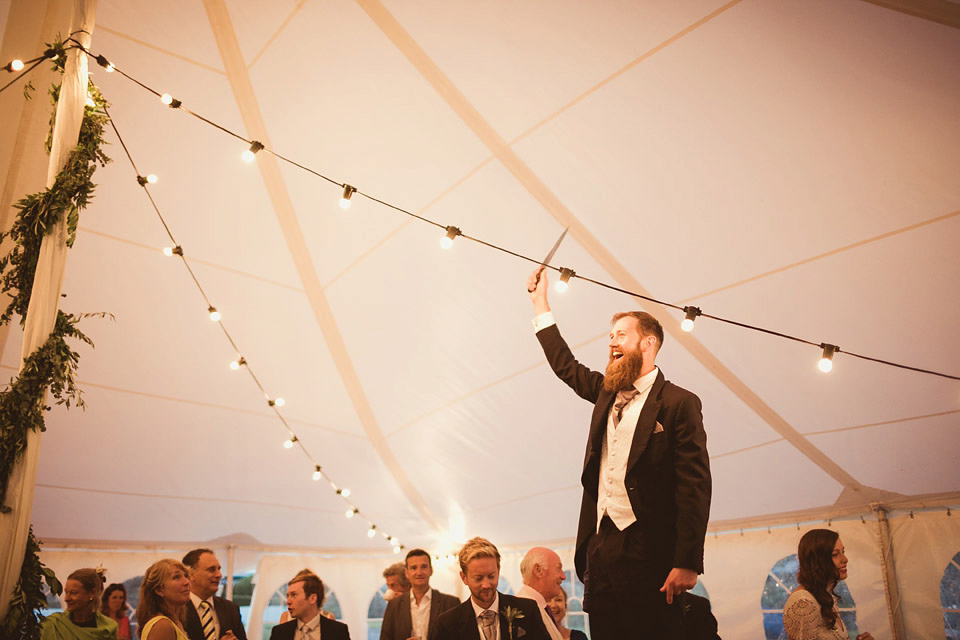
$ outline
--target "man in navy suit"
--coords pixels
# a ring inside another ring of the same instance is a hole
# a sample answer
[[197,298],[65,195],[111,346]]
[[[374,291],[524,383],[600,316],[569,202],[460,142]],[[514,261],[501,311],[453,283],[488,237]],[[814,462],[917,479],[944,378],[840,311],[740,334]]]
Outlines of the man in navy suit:
[[663,341],[663,329],[655,317],[642,311],[615,314],[609,342],[609,360],[605,373],[595,372],[578,362],[557,328],[547,301],[547,275],[541,266],[530,275],[526,284],[536,315],[534,323],[538,338],[553,372],[582,398],[594,404],[581,480],[583,491],[575,554],[576,571],[586,588],[582,607],[589,613],[592,640],[620,640],[624,638],[679,640],[683,637],[683,611],[678,596],[694,586],[703,570],[703,551],[711,494],[711,478],[699,397],[667,381],[654,362]]
[[272,629],[270,640],[349,640],[349,633],[347,625],[341,622],[329,619],[322,615],[320,609],[325,596],[324,586],[319,577],[311,573],[301,572],[288,584],[287,595],[287,605],[291,618],[288,622],[276,626]]
[[188,552],[183,558],[183,564],[187,567],[191,586],[191,601],[186,608],[186,622],[185,629],[190,640],[247,640],[238,605],[230,601],[215,595],[219,588],[222,576],[220,563],[211,549],[201,548]]
[[503,594],[497,591],[500,567],[500,554],[494,545],[487,540],[477,537],[467,542],[459,553],[462,580],[472,594],[468,600],[442,614],[438,619],[436,640],[541,640],[549,640],[549,636],[540,615],[537,603],[529,599]]

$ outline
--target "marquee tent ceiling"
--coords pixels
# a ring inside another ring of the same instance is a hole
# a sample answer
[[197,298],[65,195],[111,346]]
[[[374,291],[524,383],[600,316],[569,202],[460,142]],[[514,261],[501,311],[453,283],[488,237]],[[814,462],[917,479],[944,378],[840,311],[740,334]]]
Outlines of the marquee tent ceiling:
[[[270,0],[99,0],[92,49],[141,82],[182,101],[184,106],[334,180],[489,243],[538,260],[567,225],[571,230],[551,264],[616,287],[873,357],[960,375],[960,296],[960,33],[955,22],[930,20],[861,0],[610,1]],[[286,398],[280,413],[333,482],[350,489],[361,518],[345,519],[346,504],[326,483],[312,481],[313,463],[298,449],[283,449],[287,431],[245,370],[227,368],[236,355],[181,262],[159,250],[171,244],[111,130],[110,165],[96,173],[98,189],[68,260],[62,307],[69,312],[110,312],[116,321],[84,320],[96,349],[80,348],[86,411],[54,409],[42,445],[33,520],[41,538],[138,542],[228,540],[276,546],[385,551],[384,539],[365,536],[368,521],[405,543],[444,550],[463,537],[482,534],[503,545],[573,538],[589,407],[552,376],[533,337],[524,282],[533,264],[461,237],[448,252],[438,248],[443,230],[357,195],[346,213],[337,206],[341,188],[261,152],[253,165],[239,161],[246,144],[159,101],[131,81],[93,65],[94,78],[140,171],[161,177],[150,192],[221,320],[268,394]],[[960,384],[839,354],[829,375],[817,371],[818,348],[702,318],[689,336],[678,329],[680,314],[574,278],[567,294],[550,296],[560,327],[583,362],[604,366],[609,316],[630,307],[657,313],[669,332],[658,362],[667,377],[702,397],[714,479],[712,527],[835,511],[880,500],[928,499],[960,492]],[[18,368],[19,334],[10,330],[1,363],[10,376]],[[4,29],[27,9],[14,2]]]

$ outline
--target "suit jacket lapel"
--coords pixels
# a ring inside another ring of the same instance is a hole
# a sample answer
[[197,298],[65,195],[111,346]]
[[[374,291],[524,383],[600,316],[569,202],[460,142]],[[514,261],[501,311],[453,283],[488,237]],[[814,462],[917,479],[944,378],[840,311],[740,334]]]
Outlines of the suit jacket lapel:
[[[408,637],[412,635],[412,618],[410,600],[410,593],[409,591],[402,596],[397,596],[401,599],[399,605],[400,611],[398,612],[399,620],[398,626]],[[431,606],[431,614],[433,612]]]
[[656,378],[648,394],[637,423],[625,472],[629,474],[640,458],[648,443],[649,439],[655,428],[660,409],[662,403],[661,394],[665,381],[662,371],[658,371]]

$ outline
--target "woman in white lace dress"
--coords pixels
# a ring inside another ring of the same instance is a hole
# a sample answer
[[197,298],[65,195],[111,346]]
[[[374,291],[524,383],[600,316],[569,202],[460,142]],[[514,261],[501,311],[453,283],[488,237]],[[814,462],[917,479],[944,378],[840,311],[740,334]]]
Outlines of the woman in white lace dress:
[[[837,608],[836,584],[847,577],[847,559],[843,545],[837,532],[827,529],[814,529],[803,535],[798,546],[799,569],[797,577],[799,585],[789,597],[784,607],[783,616],[784,627],[788,640],[848,640],[848,634]],[[870,633],[865,632],[856,636],[857,640],[874,640]]]

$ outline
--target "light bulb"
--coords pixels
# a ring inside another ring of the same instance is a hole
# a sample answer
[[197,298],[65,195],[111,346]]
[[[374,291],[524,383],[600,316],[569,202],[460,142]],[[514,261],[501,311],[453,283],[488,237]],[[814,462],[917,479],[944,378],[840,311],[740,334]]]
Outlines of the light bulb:
[[208,306],[208,310],[211,321],[217,322],[221,319],[221,315],[219,311],[213,306]]
[[163,250],[163,254],[168,257],[172,257],[174,255],[174,251],[173,247],[164,247]]
[[169,94],[165,93],[160,96],[160,98],[161,102],[166,105],[168,105],[172,104],[173,100],[172,96]]
[[151,174],[146,175],[147,182],[151,184],[156,184],[158,181],[158,176],[155,174]]
[[316,465],[315,470],[312,475],[312,480],[316,481],[320,480],[323,476],[321,468],[319,465]]
[[560,280],[555,283],[555,291],[558,293],[563,293],[567,291],[568,287],[568,283],[564,281]]
[[231,361],[229,365],[232,370],[239,370],[240,366],[239,362],[237,361]]
[[393,553],[395,554],[399,554],[400,550],[401,550],[399,545],[395,545],[393,548]]
[[338,491],[338,492],[342,497],[346,498],[350,496],[351,495],[351,491],[347,488],[343,488]]
[[249,148],[249,149],[243,151],[241,155],[242,159],[245,163],[252,163],[254,160],[257,153],[264,148],[263,144],[258,141],[254,140]]
[[353,508],[347,510],[345,514],[346,518],[350,519],[351,518],[357,513],[357,510]]
[[555,284],[555,290],[559,293],[564,293],[568,288],[569,279],[576,273],[572,270],[563,266],[560,270],[560,279]]
[[691,332],[694,328],[696,317],[700,315],[702,311],[697,307],[687,306],[684,307],[685,317],[681,324],[681,329],[686,332]]
[[367,534],[369,538],[373,538],[376,534],[376,527],[374,526],[370,526],[372,527],[368,530]]
[[831,371],[833,366],[832,360],[833,356],[840,348],[835,345],[824,343],[820,345],[823,349],[822,356],[818,364],[818,367],[822,372],[826,373]]
[[281,397],[279,397],[274,400],[274,404],[277,406],[284,406],[285,404],[285,399]]
[[356,192],[356,188],[348,184],[344,184],[344,187],[342,196],[340,199],[339,204],[342,209],[348,209],[351,205],[351,199],[352,195]]
[[295,442],[294,438],[291,438],[284,441],[283,446],[284,448],[289,449],[293,447]]
[[460,230],[454,226],[446,226],[446,235],[441,239],[440,244],[441,248],[447,250],[451,248],[456,237],[461,234]]
[[107,63],[109,64],[105,67],[106,73],[110,73],[114,72],[115,68],[115,66],[111,63]]
[[14,59],[9,63],[8,67],[11,71],[15,72],[20,71],[24,68],[24,63],[19,59]]

